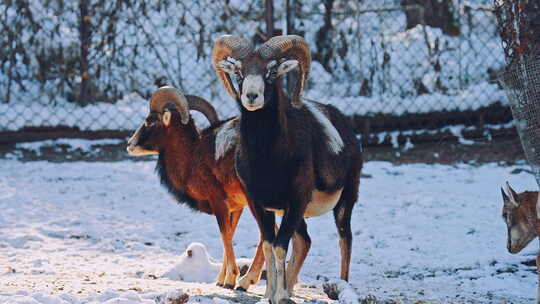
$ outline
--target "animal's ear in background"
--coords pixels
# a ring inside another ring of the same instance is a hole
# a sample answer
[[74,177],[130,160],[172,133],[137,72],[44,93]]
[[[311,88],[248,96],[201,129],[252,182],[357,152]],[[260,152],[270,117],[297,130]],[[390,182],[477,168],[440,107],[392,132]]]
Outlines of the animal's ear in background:
[[230,59],[226,59],[218,62],[217,64],[220,69],[225,72],[229,74],[233,75],[237,73],[241,70],[241,62],[235,60],[234,62],[232,58]]
[[299,63],[297,60],[287,60],[283,62],[282,62],[277,69],[277,75],[281,76],[289,72],[297,67]]

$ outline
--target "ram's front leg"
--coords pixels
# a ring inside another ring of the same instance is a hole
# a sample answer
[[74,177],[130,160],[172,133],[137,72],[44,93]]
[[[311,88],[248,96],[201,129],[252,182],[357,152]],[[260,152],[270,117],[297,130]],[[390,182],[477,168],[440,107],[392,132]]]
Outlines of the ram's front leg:
[[300,223],[303,219],[306,201],[300,201],[298,205],[289,204],[289,209],[285,211],[276,239],[274,243],[273,250],[276,268],[276,281],[275,292],[272,298],[272,303],[276,304],[291,303],[295,302],[289,299],[289,295],[288,288],[292,287],[287,286],[286,267],[285,268],[288,246],[293,234],[297,229]]
[[262,207],[250,202],[249,206],[257,222],[263,239],[262,242],[262,249],[266,266],[266,285],[265,298],[271,299],[275,291],[275,285],[276,271],[273,251],[272,249],[275,238],[275,217],[274,213],[266,211]]
[[264,261],[263,244],[263,237],[261,233],[257,247],[255,255],[249,268],[245,275],[238,280],[238,287],[235,289],[242,291],[247,291],[250,286],[259,282],[261,276],[262,270],[265,260]]
[[[239,272],[238,268],[232,270],[231,265],[236,265],[232,242],[233,231],[232,227],[231,214],[224,204],[213,204],[217,206],[214,211],[220,230],[224,251],[224,257],[222,267],[217,279],[217,285],[230,289],[234,288],[235,279]],[[234,273],[236,269],[236,274]],[[231,277],[233,277],[232,282]]]

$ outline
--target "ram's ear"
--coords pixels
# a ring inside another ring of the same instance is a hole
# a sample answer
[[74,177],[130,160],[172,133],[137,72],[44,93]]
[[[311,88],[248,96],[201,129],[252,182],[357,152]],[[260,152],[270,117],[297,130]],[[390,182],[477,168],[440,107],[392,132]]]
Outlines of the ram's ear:
[[169,126],[170,125],[171,117],[171,112],[169,110],[165,109],[163,114],[162,117],[162,121],[165,126]]
[[241,61],[230,58],[231,59],[226,59],[218,62],[217,64],[220,69],[225,72],[231,75],[234,75],[240,72],[241,68]]
[[280,76],[281,76],[289,72],[298,67],[299,63],[297,60],[291,59],[293,60],[287,60],[283,62],[278,66],[277,71],[277,75]]
[[506,206],[507,202],[511,201],[510,200],[510,199],[506,193],[505,192],[503,188],[501,186],[501,193],[503,200]]
[[506,182],[506,190],[508,197],[507,203],[505,200],[505,203],[509,206],[513,207],[517,207],[518,203],[518,195],[512,188],[508,182]]

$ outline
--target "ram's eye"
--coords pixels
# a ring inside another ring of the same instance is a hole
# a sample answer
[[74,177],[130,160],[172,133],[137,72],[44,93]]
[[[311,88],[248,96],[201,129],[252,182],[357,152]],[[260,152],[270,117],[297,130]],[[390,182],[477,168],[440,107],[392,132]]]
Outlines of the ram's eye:
[[265,79],[268,83],[272,83],[277,77],[277,74],[275,70],[271,70],[267,71]]
[[158,120],[158,117],[156,115],[152,115],[145,120],[145,125],[147,126],[151,126],[155,124]]

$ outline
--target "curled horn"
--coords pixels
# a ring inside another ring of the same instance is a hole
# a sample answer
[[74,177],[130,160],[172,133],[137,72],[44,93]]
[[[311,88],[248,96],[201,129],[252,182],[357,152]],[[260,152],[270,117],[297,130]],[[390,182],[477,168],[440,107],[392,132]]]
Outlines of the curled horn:
[[189,121],[189,109],[188,102],[186,98],[180,91],[175,88],[171,86],[165,86],[160,88],[152,95],[150,103],[150,111],[162,112],[165,106],[170,103],[174,104],[174,105],[180,114],[182,124],[187,124]]
[[230,57],[236,59],[242,59],[252,52],[253,48],[249,42],[242,38],[234,35],[223,35],[215,43],[212,54],[212,61],[216,72],[221,82],[224,86],[231,97],[237,99],[238,94],[235,89],[229,74],[220,69],[218,63],[221,61]]
[[186,95],[187,101],[188,99],[189,109],[192,110],[198,111],[200,112],[207,118],[211,125],[213,125],[219,121],[219,119],[217,113],[215,109],[209,102],[202,98],[197,96],[191,95]]
[[261,46],[257,51],[263,58],[278,60],[286,56],[290,56],[299,62],[300,70],[300,78],[292,99],[292,105],[296,108],[302,108],[302,102],[300,96],[307,81],[309,74],[311,62],[311,56],[308,44],[307,43],[304,38],[296,35],[287,35],[285,36],[277,36],[270,39]]

